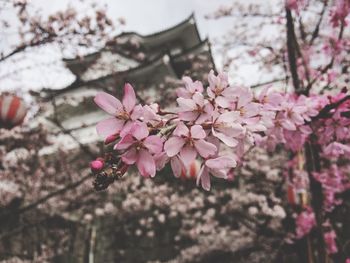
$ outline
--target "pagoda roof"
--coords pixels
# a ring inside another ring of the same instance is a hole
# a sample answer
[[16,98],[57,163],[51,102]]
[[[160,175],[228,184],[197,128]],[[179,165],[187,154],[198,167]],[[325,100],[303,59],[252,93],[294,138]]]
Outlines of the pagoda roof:
[[[166,78],[180,79],[183,75],[187,75],[195,79],[203,79],[210,70],[215,68],[210,45],[208,39],[201,41],[193,13],[187,19],[172,27],[162,31],[152,34],[143,36],[134,32],[125,32],[115,38],[130,36],[136,36],[150,47],[169,41],[172,43],[176,42],[180,39],[186,38],[186,33],[193,37],[189,45],[183,45],[180,51],[175,53],[166,45],[158,49],[153,54],[142,61],[137,61],[132,58],[130,60],[134,66],[126,67],[118,67],[122,70],[115,71],[109,70],[102,74],[98,73],[92,78],[85,78],[84,75],[88,74],[95,65],[99,66],[99,63],[115,63],[118,61],[113,61],[115,54],[126,60],[130,59],[127,55],[123,54],[123,50],[117,50],[110,46],[104,48],[99,51],[87,55],[81,58],[69,59],[64,59],[67,66],[77,77],[75,81],[65,88],[57,90],[43,89],[41,94],[45,99],[43,100],[51,99],[57,96],[68,94],[77,90],[94,88],[110,91],[115,93],[115,87],[121,87],[125,81],[135,85],[135,88],[140,89],[151,86],[164,84]],[[113,53],[110,55],[111,61],[104,61],[102,58],[109,54],[103,54],[103,52]],[[108,90],[114,87],[113,90]]]
[[202,67],[204,68],[205,73],[208,73],[212,68],[215,72],[216,70],[215,64],[212,56],[211,47],[208,37],[197,45],[191,48],[184,51],[184,52],[171,57],[171,61],[175,71],[180,79],[183,75],[188,75],[195,78],[194,74],[196,70],[193,65],[195,62],[202,63]]
[[133,61],[134,63],[142,61],[132,57],[125,46],[127,44],[135,46],[131,53],[136,53],[140,52],[145,53],[148,59],[152,60],[171,48],[175,44],[181,45],[183,50],[187,50],[202,43],[199,33],[193,12],[188,18],[176,25],[167,29],[154,33],[146,35],[142,35],[136,32],[124,32],[117,36],[110,43],[100,50],[78,58],[64,58],[63,60],[68,68],[72,71],[72,73],[78,76],[82,75],[86,70],[100,58],[102,52],[108,51],[117,53]]
[[118,84],[122,85],[125,81],[135,85],[139,84],[147,79],[149,83],[155,84],[159,84],[162,79],[155,80],[155,77],[159,76],[168,77],[178,78],[176,73],[172,67],[171,58],[168,53],[163,53],[152,60],[133,68],[124,71],[118,72],[111,74],[95,79],[87,81],[83,81],[77,78],[73,83],[66,87],[62,89],[56,90],[51,90],[49,89],[43,90],[47,95],[46,97],[49,99],[83,86],[90,87],[92,86],[97,87],[105,87],[113,85],[114,87]]
[[154,33],[146,35],[143,35],[133,31],[129,32],[124,32],[120,34],[120,35],[116,37],[117,40],[122,38],[134,36],[139,40],[141,45],[145,47],[146,50],[150,50],[162,46],[168,42],[171,42],[175,40],[180,40],[184,45],[185,49],[188,49],[199,44],[201,42],[201,38],[198,30],[194,14],[193,12],[188,18],[176,25],[164,30]]

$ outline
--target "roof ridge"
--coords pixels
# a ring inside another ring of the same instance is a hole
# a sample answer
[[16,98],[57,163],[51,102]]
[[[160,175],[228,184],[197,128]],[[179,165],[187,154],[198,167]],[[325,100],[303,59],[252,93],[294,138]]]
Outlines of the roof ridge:
[[146,38],[156,36],[172,30],[178,28],[178,27],[187,23],[191,20],[192,20],[193,18],[196,25],[195,15],[194,17],[194,12],[191,12],[190,16],[188,17],[184,20],[168,28],[154,33],[148,34],[141,34],[137,32],[133,31],[125,31],[115,37],[117,38],[121,36],[133,34],[138,36],[142,38]]
[[[136,35],[142,38],[147,38],[156,36],[172,30],[178,28],[178,27],[187,23],[192,19],[194,20],[195,29],[200,40],[200,37],[195,17],[194,12],[192,12],[189,17],[177,24],[166,29],[153,33],[147,35],[143,35],[134,31],[123,32],[118,35],[117,34],[114,38],[116,39],[122,36],[127,35]],[[62,59],[63,61],[68,63],[70,62],[81,61],[91,56],[93,56],[103,51],[108,50],[105,46],[94,52],[85,55],[80,58],[64,58]]]

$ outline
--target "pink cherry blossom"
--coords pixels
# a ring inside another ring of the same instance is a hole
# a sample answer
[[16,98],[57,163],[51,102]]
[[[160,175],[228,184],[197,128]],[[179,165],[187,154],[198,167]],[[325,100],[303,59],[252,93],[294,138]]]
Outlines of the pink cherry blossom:
[[290,9],[295,11],[298,15],[300,11],[300,9],[304,4],[305,6],[305,0],[286,0],[285,3],[286,3],[286,7]]
[[281,93],[277,92],[272,92],[270,87],[265,87],[260,93],[258,97],[258,101],[262,104],[264,109],[267,110],[279,110],[280,108],[281,103],[284,101],[284,98]]
[[172,170],[174,174],[174,176],[178,178],[182,176],[182,174],[186,173],[186,167],[183,162],[179,155],[176,155],[172,157],[170,162]]
[[346,174],[348,169],[344,170],[340,169],[337,165],[333,164],[328,168],[323,169],[322,172],[315,172],[312,174],[317,181],[321,183],[323,191],[324,197],[324,210],[329,212],[333,210],[334,208],[342,203],[342,200],[337,196],[348,189],[350,189],[350,185],[349,180]]
[[231,156],[220,156],[215,158],[206,160],[199,173],[197,176],[197,185],[201,184],[202,188],[208,191],[210,190],[211,186],[210,178],[210,174],[218,178],[222,178],[227,179],[229,174],[229,170],[235,167],[236,167],[237,163],[235,159]]
[[284,129],[289,130],[296,130],[298,125],[303,125],[305,121],[303,117],[303,113],[307,111],[307,108],[304,106],[296,106],[295,103],[288,102],[284,102],[282,105],[283,111],[279,112],[277,118],[279,118],[281,124]]
[[113,116],[113,117],[100,121],[97,125],[97,132],[102,136],[106,137],[117,134],[122,133],[125,128],[131,126],[132,122],[136,120],[142,116],[142,108],[140,105],[136,105],[136,98],[134,90],[132,86],[127,83],[124,87],[124,96],[122,102],[116,98],[111,95],[104,92],[101,92],[96,95],[94,99],[95,103],[108,114]]
[[334,28],[335,27],[336,27],[343,23],[346,25],[347,25],[346,18],[349,14],[350,12],[350,1],[348,0],[336,0],[335,3],[336,3],[332,13],[331,22]]
[[204,140],[206,138],[206,134],[201,125],[193,125],[190,129],[184,124],[181,121],[177,126],[173,133],[173,136],[166,141],[164,147],[166,152],[169,157],[175,157],[178,153],[185,166],[187,166],[194,161],[198,153],[202,158],[207,158],[215,154],[217,150],[216,146]]
[[333,157],[338,157],[341,155],[347,154],[348,156],[350,153],[350,146],[348,145],[337,142],[332,142],[324,148],[324,154]]
[[162,151],[163,143],[161,138],[155,135],[149,136],[149,132],[147,127],[145,123],[139,122],[135,122],[132,126],[128,134],[123,137],[115,146],[115,150],[123,150],[124,152],[121,156],[123,162],[129,165],[136,163],[136,165],[141,175],[145,177],[154,177],[156,172],[156,165],[153,154],[158,154]]
[[217,77],[212,69],[209,73],[208,78],[209,86],[207,89],[207,93],[209,97],[209,98],[214,99],[217,105],[223,108],[225,108],[229,107],[230,103],[230,99],[234,96],[232,88],[228,87],[228,78],[227,74],[223,73],[218,73]]
[[201,82],[199,81],[192,82],[194,81],[190,78],[186,76],[185,75],[182,79],[185,85],[185,88],[178,88],[176,91],[178,97],[180,98],[191,99],[195,93],[202,93],[203,91],[203,86]]
[[336,234],[334,230],[331,230],[331,231],[324,233],[324,239],[325,241],[328,254],[334,254],[338,252],[338,250],[336,242]]
[[213,106],[208,102],[209,101],[204,99],[204,97],[201,93],[195,92],[197,93],[194,93],[191,99],[187,98],[178,98],[177,101],[179,105],[179,110],[178,115],[181,121],[191,121],[197,123],[195,124],[200,124],[209,119],[213,110]]
[[314,213],[311,209],[312,208],[308,208],[308,209],[302,212],[297,216],[296,221],[296,238],[300,239],[301,238],[302,238],[308,234],[316,224],[315,214]]
[[283,133],[285,140],[289,142],[286,145],[286,147],[294,152],[296,152],[302,149],[308,137],[312,132],[312,129],[308,126],[302,125],[304,126],[298,126],[296,130],[294,131],[288,130],[284,130]]
[[222,114],[217,113],[219,112],[214,112],[213,115],[212,134],[219,139],[228,146],[231,147],[235,147],[238,143],[238,142],[237,138],[244,133],[244,129],[240,123],[238,122],[239,116],[238,118],[239,114],[238,112],[231,112],[229,111]]

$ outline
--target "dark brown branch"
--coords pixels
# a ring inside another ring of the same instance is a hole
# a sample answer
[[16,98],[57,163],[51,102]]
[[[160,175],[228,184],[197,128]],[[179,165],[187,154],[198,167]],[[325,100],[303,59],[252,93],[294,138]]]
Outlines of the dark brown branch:
[[275,79],[268,81],[256,84],[250,86],[251,88],[255,88],[270,84],[277,83],[275,82],[280,82],[285,80],[285,78],[278,78],[280,79]]
[[[325,67],[320,70],[320,74],[318,75],[321,75],[325,73],[330,69],[332,68],[335,60],[335,56],[334,54],[331,60]],[[316,77],[311,81],[310,81],[306,89],[308,92],[311,89],[313,84],[317,81],[318,77]],[[338,38],[338,40],[341,40],[343,36],[344,28],[344,23],[342,23],[339,33]]]
[[301,93],[300,87],[300,83],[297,71],[296,54],[295,46],[295,42],[296,40],[294,39],[295,35],[294,28],[294,24],[292,15],[290,9],[286,8],[287,29],[287,45],[288,55],[289,65],[293,83],[294,88],[296,93]]
[[315,28],[312,34],[309,44],[311,46],[317,37],[318,37],[319,33],[320,26],[322,22],[325,12],[327,8],[328,2],[328,0],[325,0],[324,3],[322,10],[320,14],[320,16]]
[[328,113],[330,113],[330,111],[337,108],[342,104],[348,100],[350,100],[350,95],[348,95],[338,101],[337,102],[326,105],[319,113],[318,115],[313,118],[313,121],[316,120],[329,117],[328,116]]
[[72,190],[78,187],[88,179],[91,178],[91,174],[87,173],[86,175],[81,178],[81,179],[58,190],[50,193],[34,202],[25,206],[14,211],[10,211],[1,215],[0,214],[0,219],[6,218],[7,217],[11,215],[18,215],[23,213],[29,210],[33,209],[46,202],[50,199],[54,197],[62,194],[70,190]]

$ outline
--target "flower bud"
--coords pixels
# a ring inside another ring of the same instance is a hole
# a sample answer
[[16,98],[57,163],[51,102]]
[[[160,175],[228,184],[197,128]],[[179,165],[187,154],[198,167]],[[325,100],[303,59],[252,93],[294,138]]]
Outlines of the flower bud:
[[118,136],[116,135],[111,135],[107,137],[104,142],[105,144],[106,145],[111,143],[117,140]]
[[99,158],[95,160],[90,163],[90,167],[93,172],[97,172],[101,170],[102,170],[102,169],[104,165],[104,163],[102,159],[100,158]]

